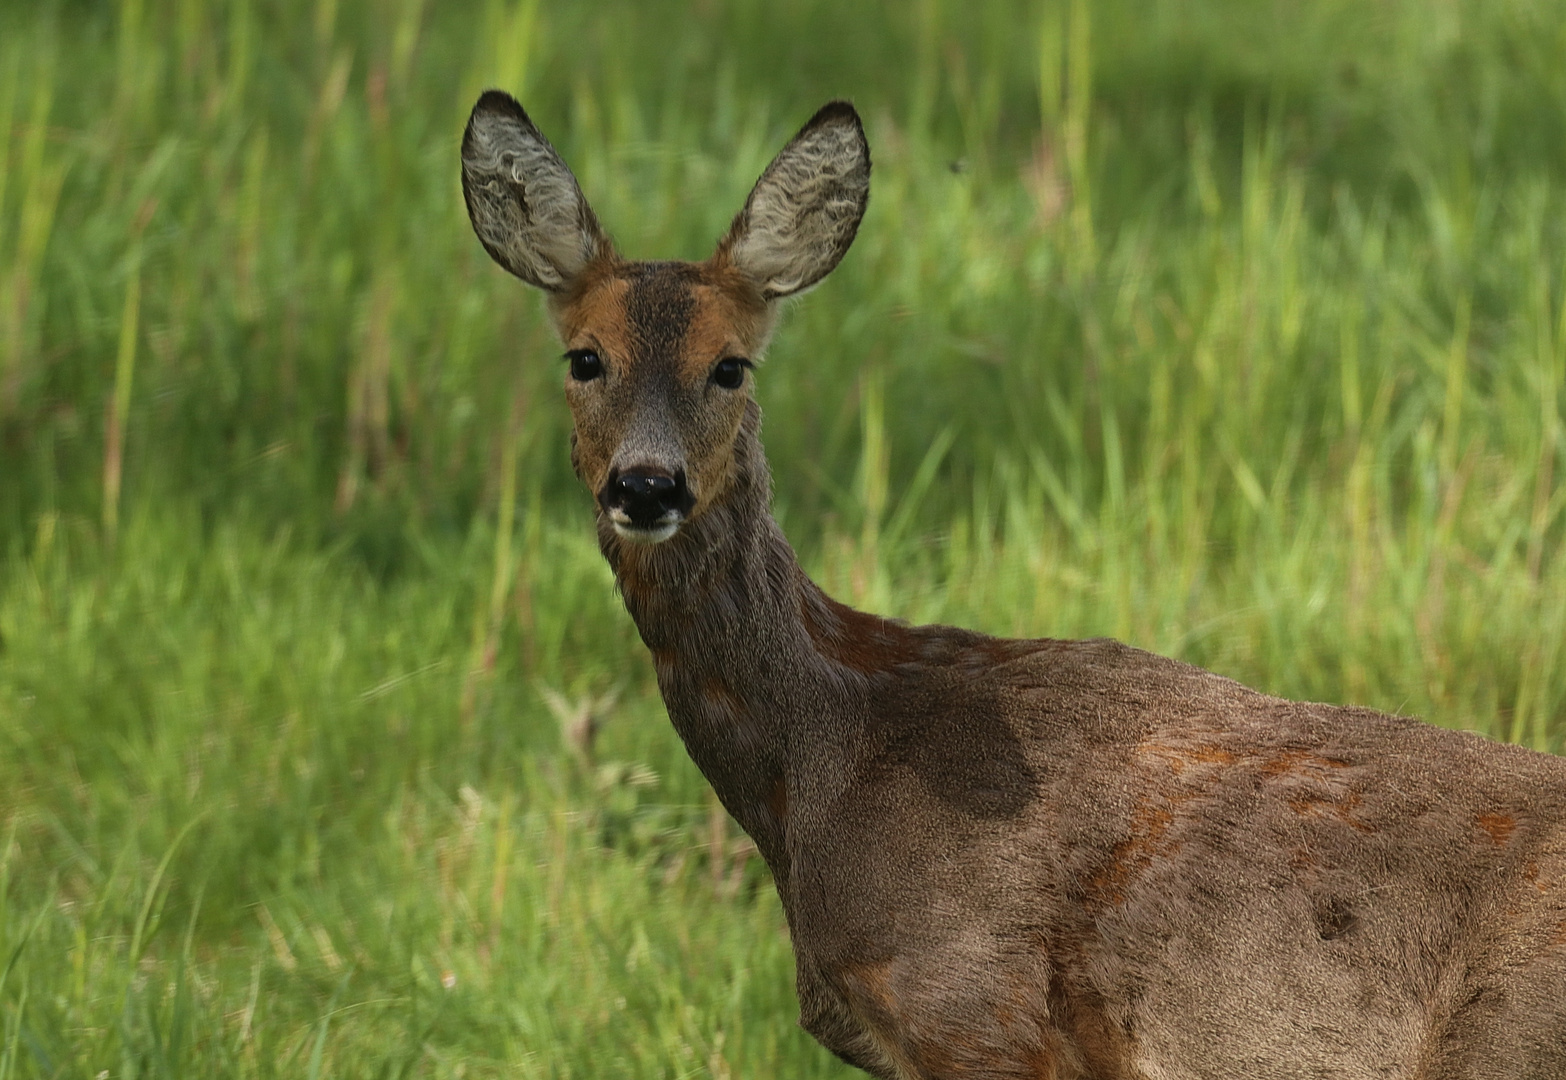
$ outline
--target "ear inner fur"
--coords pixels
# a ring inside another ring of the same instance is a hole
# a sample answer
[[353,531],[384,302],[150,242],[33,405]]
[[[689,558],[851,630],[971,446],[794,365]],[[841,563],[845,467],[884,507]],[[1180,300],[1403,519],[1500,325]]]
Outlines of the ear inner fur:
[[482,95],[469,120],[462,145],[462,182],[470,220],[483,246],[498,264],[528,283],[551,292],[564,291],[589,263],[610,253],[612,247],[567,166],[517,102],[503,92],[491,90]]
[[764,171],[720,247],[720,254],[751,277],[768,301],[796,294],[816,284],[836,266],[853,242],[868,202],[871,161],[861,122],[852,106],[839,100],[820,109]]

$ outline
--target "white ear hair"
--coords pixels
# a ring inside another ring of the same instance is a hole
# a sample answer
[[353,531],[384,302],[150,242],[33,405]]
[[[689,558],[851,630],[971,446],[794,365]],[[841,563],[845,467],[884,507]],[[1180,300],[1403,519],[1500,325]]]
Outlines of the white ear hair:
[[859,115],[848,102],[834,101],[820,109],[764,171],[720,246],[733,263],[753,280],[768,301],[798,293],[817,283],[837,265],[853,241],[869,198],[870,156]]
[[473,229],[491,256],[508,271],[536,287],[559,292],[594,258],[612,248],[568,167],[514,99],[503,91],[491,90],[484,93],[474,107],[465,132],[461,151],[463,191]]

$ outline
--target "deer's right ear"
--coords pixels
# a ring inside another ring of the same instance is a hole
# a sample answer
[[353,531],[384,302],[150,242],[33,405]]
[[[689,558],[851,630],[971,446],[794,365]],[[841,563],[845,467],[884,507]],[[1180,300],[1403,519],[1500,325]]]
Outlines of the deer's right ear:
[[819,110],[764,171],[719,247],[719,254],[748,275],[767,300],[788,296],[813,286],[837,265],[853,241],[869,200],[870,154],[858,113],[847,101],[833,101]]
[[499,90],[488,90],[477,101],[466,128],[461,151],[463,191],[471,223],[484,248],[505,269],[530,284],[551,292],[562,291],[594,258],[611,253],[612,245],[582,194],[573,174],[514,98]]

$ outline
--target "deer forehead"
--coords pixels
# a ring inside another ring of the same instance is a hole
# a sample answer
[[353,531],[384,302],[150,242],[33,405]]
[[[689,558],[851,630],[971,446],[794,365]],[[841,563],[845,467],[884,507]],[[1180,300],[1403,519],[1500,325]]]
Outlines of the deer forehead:
[[626,263],[588,283],[562,305],[559,315],[560,330],[568,348],[595,348],[626,377],[654,370],[688,384],[704,382],[715,362],[729,356],[752,358],[764,345],[767,317],[765,304],[745,279],[723,268],[701,263]]

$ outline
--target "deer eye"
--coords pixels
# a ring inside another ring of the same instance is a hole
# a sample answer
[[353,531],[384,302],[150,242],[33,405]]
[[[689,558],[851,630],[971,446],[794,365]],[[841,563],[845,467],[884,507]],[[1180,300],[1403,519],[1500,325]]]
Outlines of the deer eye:
[[570,350],[565,356],[570,364],[570,374],[573,379],[580,382],[590,381],[603,375],[602,361],[596,352],[586,349]]
[[711,380],[717,385],[725,389],[737,389],[743,384],[745,369],[752,366],[750,362],[742,358],[730,357],[719,361],[712,371]]

